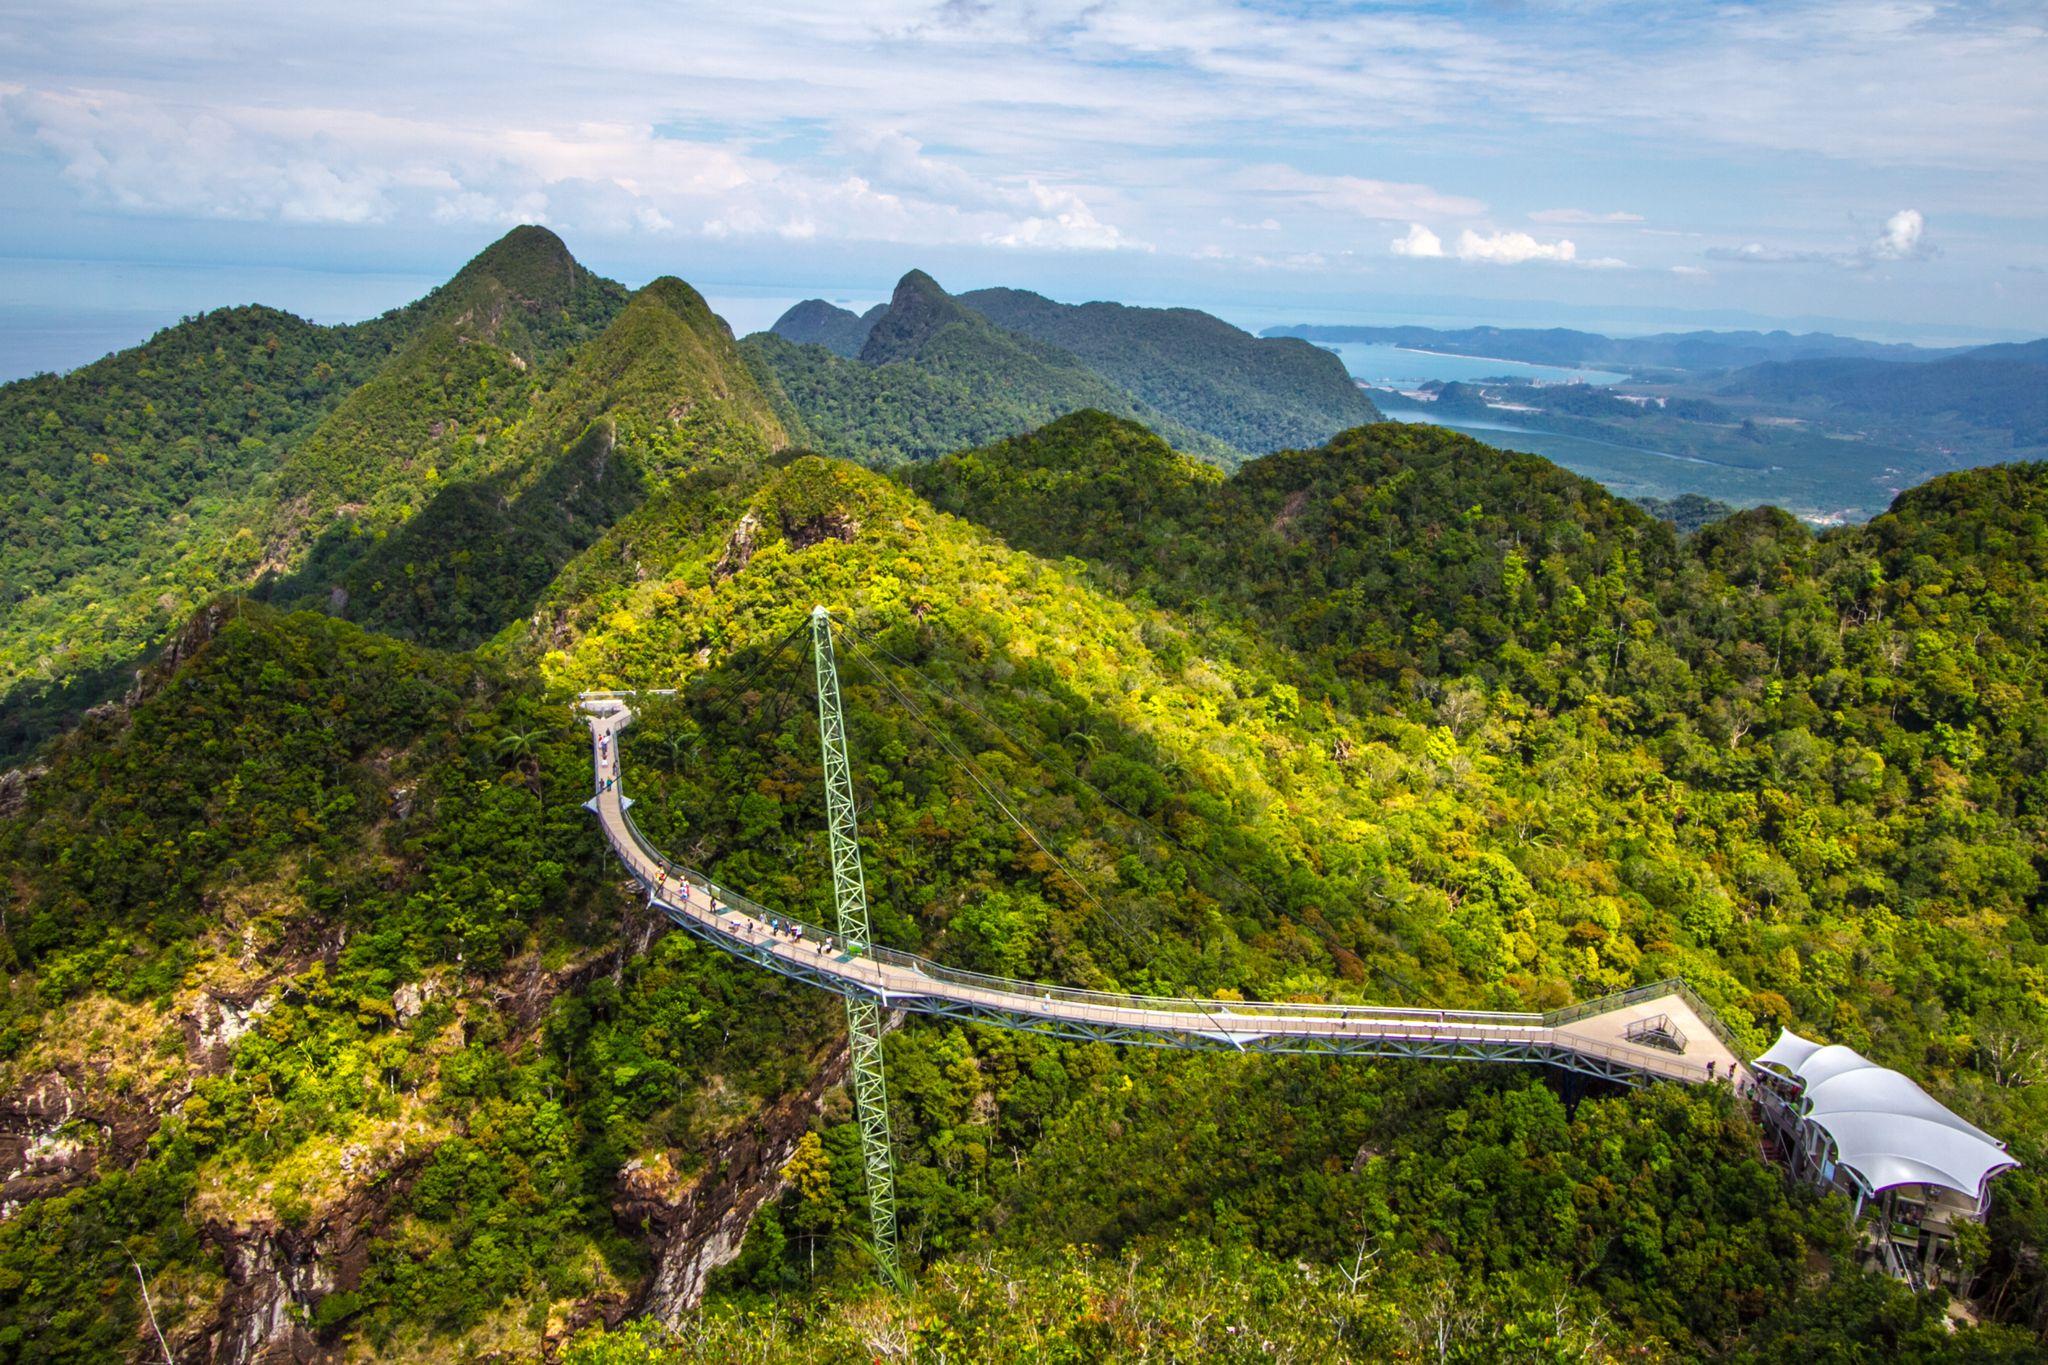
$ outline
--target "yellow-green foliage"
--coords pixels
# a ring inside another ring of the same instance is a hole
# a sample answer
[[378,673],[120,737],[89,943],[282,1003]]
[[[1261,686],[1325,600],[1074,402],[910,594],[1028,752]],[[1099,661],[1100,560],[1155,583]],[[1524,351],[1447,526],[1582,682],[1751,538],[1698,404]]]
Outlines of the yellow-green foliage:
[[303,571],[272,589],[283,600],[304,600],[391,633],[438,645],[475,645],[527,611],[558,570],[601,533],[684,470],[766,455],[787,443],[787,432],[738,355],[723,324],[687,284],[665,277],[635,294],[618,318],[531,397],[529,413],[492,443],[496,453],[488,476],[439,481],[417,513],[393,529],[358,520],[323,537]]
[[[789,434],[746,366],[726,326],[687,283],[667,275],[638,290],[616,320],[578,356],[572,368],[537,401],[534,421],[543,441],[566,442],[597,415],[605,415],[688,459],[771,452],[789,443]],[[671,466],[678,461],[653,456],[650,463]]]
[[[774,396],[745,389],[694,295],[662,283],[537,380],[500,470],[445,493],[351,564],[368,617],[395,630],[473,635],[509,620],[491,651],[441,654],[317,615],[246,608],[134,710],[91,719],[0,823],[1,1055],[15,1070],[101,1064],[135,1096],[190,1088],[130,1170],[109,1166],[0,1222],[0,1353],[100,1360],[140,1340],[139,1266],[189,1314],[225,1260],[198,1220],[316,1232],[345,1198],[375,1204],[362,1274],[295,1307],[324,1341],[361,1353],[506,1348],[648,1282],[636,1201],[714,1189],[769,1107],[794,1124],[836,1042],[837,1003],[675,935],[652,939],[586,815],[590,754],[569,705],[583,686],[673,686],[622,737],[636,820],[662,845],[781,910],[828,918],[815,713],[801,629],[814,602],[835,611],[877,937],[972,969],[1161,992],[1542,1006],[1681,971],[1755,1044],[1789,1021],[1897,1064],[2014,1144],[1986,1237],[1962,1249],[1989,1311],[2020,1323],[2042,1299],[2043,949],[2038,923],[2048,743],[2038,672],[2048,560],[2043,469],[1979,470],[1911,493],[1874,525],[1821,538],[1768,512],[1713,524],[1686,541],[1554,466],[1425,429],[1373,426],[1218,477],[1099,412],[936,464],[909,488],[853,464],[780,450]],[[1132,1051],[913,1020],[886,1040],[907,1257],[926,1277],[906,1309],[863,1290],[861,1159],[843,1095],[828,1097],[730,1267],[694,1340],[712,1358],[888,1351],[929,1357],[1267,1354],[1816,1359],[1846,1343],[1877,1358],[2024,1359],[2034,1343],[2002,1328],[1947,1334],[1939,1304],[1856,1268],[1846,1213],[1784,1183],[1725,1089],[1564,1099],[1530,1071]],[[94,1028],[166,1020],[206,981],[268,1000],[217,1075],[168,1076],[170,1053],[91,1041]]]
[[512,435],[524,420],[545,360],[598,334],[624,303],[624,290],[583,270],[555,235],[539,228],[520,228],[477,257],[447,284],[415,305],[419,320],[406,346],[289,454],[281,473],[279,510],[271,532],[287,558],[340,510],[353,525],[372,533],[403,522],[447,479],[473,477],[499,467],[517,454]]

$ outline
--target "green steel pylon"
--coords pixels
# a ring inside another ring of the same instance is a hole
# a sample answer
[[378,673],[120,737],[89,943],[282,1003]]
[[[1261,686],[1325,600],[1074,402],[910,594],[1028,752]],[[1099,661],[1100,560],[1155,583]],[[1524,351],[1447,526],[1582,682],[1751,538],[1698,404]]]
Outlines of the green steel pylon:
[[[818,605],[811,615],[830,852],[836,908],[836,926],[848,953],[866,953],[870,945],[869,920],[844,722],[829,613]],[[851,990],[845,996],[850,1039],[851,1070],[869,1199],[872,1237],[877,1254],[892,1279],[898,1275],[892,1150],[883,1062],[881,1010],[875,996]]]

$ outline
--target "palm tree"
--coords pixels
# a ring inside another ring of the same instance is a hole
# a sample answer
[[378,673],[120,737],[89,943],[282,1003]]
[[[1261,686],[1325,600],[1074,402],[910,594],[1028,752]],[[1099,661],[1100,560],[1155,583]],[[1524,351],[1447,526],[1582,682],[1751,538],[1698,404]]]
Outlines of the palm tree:
[[1062,742],[1075,748],[1078,756],[1071,759],[1074,773],[1078,776],[1085,773],[1101,750],[1103,742],[1097,735],[1084,728],[1077,728],[1064,735]]
[[527,731],[507,731],[495,745],[498,758],[510,761],[525,773],[529,784],[538,799],[543,797],[541,769],[538,759],[539,749],[549,735],[545,729],[535,729]]

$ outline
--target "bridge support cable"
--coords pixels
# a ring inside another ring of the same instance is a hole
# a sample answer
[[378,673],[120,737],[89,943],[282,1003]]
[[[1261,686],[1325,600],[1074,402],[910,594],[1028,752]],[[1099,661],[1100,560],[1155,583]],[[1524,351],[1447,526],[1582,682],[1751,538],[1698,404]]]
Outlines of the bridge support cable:
[[[901,658],[850,620],[845,627],[854,634],[857,649],[862,643],[898,666],[930,694],[977,718],[1019,756],[1037,764],[1055,776],[1068,779],[1126,817],[1136,827],[1149,831],[1164,846],[1174,847],[1250,895],[1277,918],[1280,911],[1257,885],[1241,876],[1229,863],[1193,846],[1149,818],[1129,808],[1083,774],[1080,764],[1056,745],[1050,751],[1027,743],[971,700],[912,663]],[[1061,760],[1055,764],[1050,755],[1058,752]]]
[[[1140,957],[1147,954],[1147,946],[1125,922],[1124,916],[1103,901],[1089,886],[1004,799],[973,759],[927,717],[924,709],[893,680],[863,647],[863,643],[882,648],[851,622],[847,623],[850,647],[887,691],[892,695],[910,719],[965,771],[969,778],[991,803],[1062,873],[1070,884],[1102,913],[1103,921],[1111,926]],[[1004,732],[1019,751],[1029,757],[1033,754]],[[896,659],[897,663],[923,682],[918,671]],[[1217,1020],[1217,1037],[1230,1036]],[[1206,1012],[1207,1007],[1193,1001]]]
[[[800,621],[768,651],[760,655],[738,680],[724,685],[722,695],[698,726],[697,748],[701,747],[706,736],[725,720],[738,700],[746,694],[771,666],[775,665],[787,648],[810,629],[811,622],[807,618]],[[784,674],[782,686],[790,686],[795,680]]]
[[[849,954],[866,955],[872,946],[853,788],[830,617],[824,606],[815,607],[811,620],[822,760],[825,780],[829,850],[835,901],[835,924]],[[863,991],[848,991],[844,995],[849,1031],[852,1081],[868,1192],[871,1233],[876,1253],[893,1278],[898,1269],[892,1147],[882,1048],[882,1014],[879,999]]]

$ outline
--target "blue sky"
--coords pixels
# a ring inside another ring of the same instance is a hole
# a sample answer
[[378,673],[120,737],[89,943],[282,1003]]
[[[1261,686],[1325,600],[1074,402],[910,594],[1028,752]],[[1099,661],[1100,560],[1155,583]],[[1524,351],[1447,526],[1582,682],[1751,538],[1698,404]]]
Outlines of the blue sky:
[[954,288],[1013,282],[1057,295],[1210,306],[1242,322],[1426,319],[1645,328],[1777,322],[1937,341],[2048,333],[2048,22],[2041,5],[1916,3],[1324,5],[1187,0],[722,5],[416,0],[401,7],[77,0],[53,7],[0,5],[0,318],[14,350],[207,304],[262,300],[333,318],[399,303],[517,221],[549,222],[593,266],[632,283],[670,271],[734,300],[814,293],[870,298],[915,264]]

